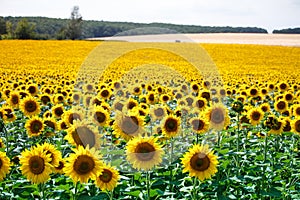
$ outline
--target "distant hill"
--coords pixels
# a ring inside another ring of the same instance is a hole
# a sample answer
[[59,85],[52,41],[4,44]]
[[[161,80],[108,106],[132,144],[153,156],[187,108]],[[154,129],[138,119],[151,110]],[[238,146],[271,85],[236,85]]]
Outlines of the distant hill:
[[288,29],[274,30],[273,32],[274,34],[278,33],[285,34],[300,34],[300,28],[286,28]]
[[[180,25],[165,23],[143,23],[121,22],[95,21],[93,20],[84,20],[82,26],[83,30],[82,34],[82,38],[105,37],[112,36],[127,30],[136,29],[138,30],[127,32],[127,35],[136,35],[145,34],[144,29],[137,29],[138,28],[156,27],[168,29],[173,30],[169,33],[236,33],[267,33],[267,30],[262,28],[252,27],[233,27],[227,26],[223,27],[209,26],[184,25]],[[68,19],[53,18],[41,17],[0,17],[2,21],[7,22],[11,22],[12,28],[16,27],[17,23],[22,19],[26,18],[29,23],[35,26],[35,39],[59,39],[61,35],[68,23]],[[2,27],[0,24],[0,30]],[[4,31],[0,31],[0,34]]]

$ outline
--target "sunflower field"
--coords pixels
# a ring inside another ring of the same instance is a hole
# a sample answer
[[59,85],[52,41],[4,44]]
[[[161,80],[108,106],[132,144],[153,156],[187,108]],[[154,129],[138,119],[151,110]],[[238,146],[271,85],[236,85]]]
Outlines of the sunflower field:
[[150,43],[79,41],[28,41],[7,40],[0,43],[0,199],[167,199],[300,199],[300,70],[300,47],[226,44]]

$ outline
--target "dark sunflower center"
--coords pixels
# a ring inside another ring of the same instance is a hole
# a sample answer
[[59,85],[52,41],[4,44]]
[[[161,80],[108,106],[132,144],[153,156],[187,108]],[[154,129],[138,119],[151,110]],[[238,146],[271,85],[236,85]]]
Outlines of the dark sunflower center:
[[204,171],[208,169],[210,165],[210,161],[206,154],[202,153],[198,153],[194,154],[190,160],[190,165],[194,170],[199,171]]
[[59,95],[57,99],[59,100],[57,101],[63,101],[64,99],[64,97],[60,95],[60,97]]
[[44,124],[53,129],[55,129],[55,125],[54,122],[48,120],[44,122]]
[[286,103],[284,101],[280,101],[277,105],[277,107],[279,110],[283,110],[286,106]]
[[92,89],[93,91],[93,86],[92,85],[88,85],[87,88],[87,90],[91,91]]
[[95,165],[94,159],[89,156],[85,155],[81,155],[79,156],[78,156],[74,163],[73,168],[76,173],[80,175],[84,175],[90,172],[94,169]]
[[164,102],[165,100],[165,102],[169,100],[169,96],[165,95],[164,95],[162,99]]
[[64,165],[62,161],[59,161],[59,163],[58,167],[54,167],[59,170],[63,169]]
[[30,128],[31,132],[35,134],[39,132],[42,128],[42,124],[43,125],[41,121],[36,120],[32,122]]
[[43,173],[43,172],[45,168],[45,166],[44,159],[38,156],[34,156],[30,158],[29,162],[29,166],[30,170],[33,174],[38,175],[42,173]]
[[106,115],[104,113],[100,112],[96,112],[94,116],[95,120],[100,123],[101,123],[105,122],[106,118]]
[[193,90],[196,91],[199,89],[198,85],[194,84],[192,87]]
[[257,90],[255,89],[251,89],[250,92],[251,95],[253,96],[257,94]]
[[63,109],[60,107],[59,107],[54,110],[55,114],[56,115],[60,117],[63,113]]
[[205,105],[204,101],[202,100],[197,100],[196,106],[199,108],[203,108]]
[[299,107],[298,108],[297,107],[295,111],[297,115],[300,115],[300,107]]
[[154,101],[154,94],[150,94],[148,98],[150,102],[151,101]]
[[176,131],[178,127],[178,123],[176,119],[170,118],[168,119],[167,119],[165,123],[165,127],[168,133],[169,132],[174,132]]
[[291,94],[288,94],[284,97],[286,97],[286,100],[290,101],[291,99],[292,101],[293,97]]
[[134,88],[134,92],[137,93],[141,92],[140,91],[140,89],[141,88],[138,87]]
[[208,92],[203,92],[201,95],[201,97],[206,98],[204,99],[210,100],[210,93]]
[[224,89],[221,89],[220,92],[220,93],[223,97],[226,93]]
[[124,105],[123,104],[118,102],[118,103],[115,104],[115,109],[121,111],[122,111]]
[[41,100],[43,104],[48,104],[46,103],[50,102],[50,98],[47,96],[43,96],[42,95]]
[[223,112],[224,111],[220,108],[216,108],[212,110],[211,113],[210,118],[211,122],[216,123],[214,124],[219,124],[223,123],[225,118]]
[[257,121],[260,119],[261,115],[259,112],[255,111],[254,111],[251,116],[252,120]]
[[282,123],[280,122],[278,122],[272,126],[272,129],[275,130],[280,130]]
[[2,159],[0,159],[0,170],[3,164]]
[[60,128],[64,130],[67,129],[67,126],[65,122],[63,122],[60,124]]
[[122,125],[121,123],[121,128],[124,133],[130,135],[136,133],[136,132],[139,128],[139,124],[138,120],[135,116],[131,116],[131,117],[126,116],[123,120]]
[[300,120],[297,120],[295,123],[295,130],[298,132],[300,132]]
[[128,107],[128,109],[132,109],[136,106],[137,106],[135,102],[129,102]]
[[74,120],[78,120],[76,119],[81,120],[80,115],[77,113],[73,113],[71,114],[70,114],[68,119],[70,124],[73,124]]
[[199,131],[203,129],[204,127],[204,122],[202,120],[196,119],[194,120],[193,120],[191,124],[192,124],[193,128],[193,130]]
[[189,97],[186,99],[186,100],[188,104],[188,106],[191,106],[193,102],[193,99]]
[[289,121],[286,121],[286,124],[283,129],[284,132],[288,132],[291,131],[291,126]]
[[280,89],[284,90],[285,88],[286,90],[287,86],[285,83],[281,83],[283,84],[280,84]]
[[102,173],[99,177],[102,182],[107,183],[111,181],[113,176],[113,174],[110,170],[106,169],[104,169]]
[[25,105],[25,110],[29,112],[33,112],[37,109],[37,105],[35,101],[33,101],[29,100],[31,101],[27,101]]
[[158,108],[154,110],[154,112],[155,116],[160,117],[164,115],[164,110],[162,108]]
[[77,101],[81,98],[80,97],[78,94],[75,94],[73,97],[74,100]]
[[269,111],[268,110],[268,107],[266,106],[262,106],[261,109],[265,112]]
[[147,161],[151,160],[154,156],[155,152],[155,150],[154,146],[148,143],[148,142],[145,142],[138,144],[135,150],[136,155],[139,160],[143,161]]
[[14,95],[11,97],[11,102],[14,104],[18,104],[19,103],[19,99],[18,96]]
[[34,86],[30,86],[28,89],[29,93],[34,94],[36,92],[36,88]]
[[101,96],[104,97],[108,97],[109,93],[107,90],[103,90],[101,93]]

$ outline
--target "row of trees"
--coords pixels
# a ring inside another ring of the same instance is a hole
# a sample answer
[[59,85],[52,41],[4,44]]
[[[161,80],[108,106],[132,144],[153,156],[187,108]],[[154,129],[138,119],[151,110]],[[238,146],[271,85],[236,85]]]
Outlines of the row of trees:
[[0,34],[2,39],[72,39],[72,40],[80,38],[82,34],[82,21],[83,23],[82,17],[79,12],[79,6],[74,6],[69,20],[58,20],[58,23],[46,23],[38,17],[33,19],[37,20],[31,20],[32,17],[28,18],[10,17],[5,18],[0,16]]

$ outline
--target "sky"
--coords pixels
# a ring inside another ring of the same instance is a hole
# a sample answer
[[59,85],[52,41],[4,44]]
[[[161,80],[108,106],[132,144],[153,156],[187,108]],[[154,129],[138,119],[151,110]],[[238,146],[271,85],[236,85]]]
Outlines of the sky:
[[60,18],[69,18],[73,6],[79,6],[79,11],[84,20],[93,20],[137,22],[145,23],[158,22],[179,24],[217,26],[226,26],[259,27],[267,29],[270,33],[274,29],[278,29],[300,27],[300,0],[146,0],[111,0],[107,1],[99,0],[0,0],[0,16],[40,16]]

